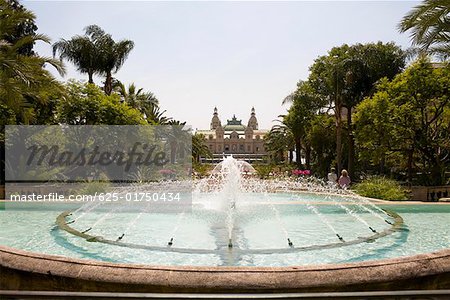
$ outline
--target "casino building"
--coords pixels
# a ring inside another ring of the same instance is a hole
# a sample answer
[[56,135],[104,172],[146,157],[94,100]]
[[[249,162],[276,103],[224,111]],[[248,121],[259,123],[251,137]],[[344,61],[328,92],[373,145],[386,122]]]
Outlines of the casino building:
[[267,153],[264,147],[264,137],[270,130],[259,129],[254,107],[251,112],[247,125],[242,124],[242,120],[238,120],[234,114],[232,119],[227,121],[226,125],[222,125],[221,121],[219,117],[217,108],[215,107],[209,130],[197,130],[197,133],[203,134],[205,137],[204,143],[210,150],[214,158],[201,158],[205,162],[216,162],[221,160],[223,156],[232,154],[235,158],[245,160],[249,162],[265,161]]

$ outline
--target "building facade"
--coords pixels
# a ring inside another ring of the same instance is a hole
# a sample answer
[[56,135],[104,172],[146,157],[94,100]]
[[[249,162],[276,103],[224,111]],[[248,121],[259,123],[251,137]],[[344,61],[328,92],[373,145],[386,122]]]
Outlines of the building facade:
[[238,120],[235,115],[223,125],[219,117],[217,108],[214,108],[213,116],[211,121],[209,130],[198,130],[197,133],[203,134],[205,138],[204,142],[213,155],[212,159],[203,158],[202,161],[218,161],[222,159],[224,155],[231,155],[239,159],[243,159],[250,162],[260,161],[264,161],[267,155],[264,144],[264,138],[268,131],[269,130],[259,129],[254,107],[251,109],[251,113],[247,125],[242,124],[242,120]]

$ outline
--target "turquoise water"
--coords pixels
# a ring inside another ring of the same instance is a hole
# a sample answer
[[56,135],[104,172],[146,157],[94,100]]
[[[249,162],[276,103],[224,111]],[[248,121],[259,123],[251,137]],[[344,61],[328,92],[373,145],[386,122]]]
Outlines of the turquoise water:
[[[6,205],[6,210],[0,210],[0,244],[28,251],[86,259],[114,262],[159,265],[203,265],[222,266],[229,265],[252,266],[282,266],[353,262],[406,256],[436,251],[450,247],[450,205],[412,205],[390,204],[379,206],[395,212],[403,218],[404,224],[398,231],[370,242],[330,249],[281,253],[278,249],[288,249],[287,237],[298,247],[329,244],[339,242],[334,232],[324,223],[323,218],[347,241],[373,235],[367,225],[380,232],[391,227],[383,219],[393,219],[381,213],[377,216],[344,199],[308,194],[299,195],[285,194],[258,195],[254,194],[246,197],[245,201],[237,202],[233,217],[233,227],[231,234],[234,248],[230,251],[227,247],[229,231],[227,224],[228,217],[227,213],[202,200],[195,202],[191,212],[180,213],[140,213],[119,210],[106,216],[108,208],[96,209],[80,217],[81,213],[75,213],[71,218],[77,220],[70,226],[82,232],[97,222],[89,234],[115,240],[124,233],[123,242],[141,245],[166,247],[170,238],[174,238],[173,247],[185,249],[204,249],[208,253],[178,253],[170,251],[154,251],[146,249],[133,249],[87,241],[59,229],[55,224],[56,217],[69,207],[61,205],[19,203]],[[320,213],[320,218],[306,204],[311,203]],[[340,203],[353,212],[353,216],[333,201]],[[264,254],[252,253],[253,250],[266,250]],[[78,205],[72,205],[71,209],[76,209]]]

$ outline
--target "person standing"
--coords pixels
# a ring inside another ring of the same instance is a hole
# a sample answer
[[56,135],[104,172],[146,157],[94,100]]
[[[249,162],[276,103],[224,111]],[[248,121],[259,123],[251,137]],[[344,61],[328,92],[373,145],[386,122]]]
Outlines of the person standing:
[[344,169],[341,171],[341,175],[338,181],[339,186],[342,188],[348,188],[350,186],[351,180],[349,176],[347,171]]

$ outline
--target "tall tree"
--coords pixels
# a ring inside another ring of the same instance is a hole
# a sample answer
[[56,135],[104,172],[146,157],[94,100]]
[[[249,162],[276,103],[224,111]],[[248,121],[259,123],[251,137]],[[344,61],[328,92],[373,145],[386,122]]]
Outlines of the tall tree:
[[309,80],[316,93],[320,95],[324,101],[329,103],[327,108],[333,110],[336,121],[336,161],[339,173],[342,168],[343,155],[342,138],[345,124],[347,130],[348,146],[348,163],[347,167],[351,175],[353,174],[355,157],[353,132],[352,123],[352,115],[354,107],[366,97],[371,95],[374,91],[374,86],[377,81],[384,77],[392,78],[403,69],[405,62],[405,53],[399,47],[392,43],[379,43],[358,44],[350,46],[346,45],[332,48],[326,56],[322,56],[316,59],[311,69]]
[[300,81],[297,85],[297,90],[283,100],[283,103],[287,103],[291,102],[292,104],[286,115],[282,116],[283,119],[281,124],[281,128],[293,137],[295,145],[296,161],[298,168],[302,168],[302,151],[306,152],[305,153],[306,168],[310,168],[310,158],[311,149],[310,145],[306,139],[307,131],[313,116],[321,106],[321,102],[312,88],[309,82]]
[[22,24],[25,21],[32,22],[35,18],[33,14],[25,9],[13,9],[6,1],[0,2],[0,102],[14,112],[17,123],[28,124],[32,123],[36,120],[35,115],[35,105],[47,103],[52,96],[61,91],[61,87],[51,74],[43,66],[50,65],[54,67],[62,74],[64,73],[64,67],[60,62],[50,58],[38,56],[37,54],[31,55],[22,54],[27,45],[32,45],[38,41],[49,43],[49,38],[44,35],[38,34],[24,35],[12,42],[7,41],[11,36],[11,32],[16,32],[18,24]]
[[88,74],[88,83],[94,83],[93,78],[94,74],[99,72],[98,49],[90,37],[77,35],[68,40],[63,39],[53,44],[53,54],[54,58],[58,53],[61,60],[65,59],[66,60],[74,64],[79,72],[83,74]]
[[438,56],[445,60],[450,57],[450,0],[424,0],[421,4],[417,6],[406,15],[399,24],[399,29],[401,33],[409,31],[412,42],[414,46],[418,46],[423,51],[430,54]]
[[115,42],[111,35],[106,33],[102,28],[97,25],[88,25],[85,30],[87,35],[93,40],[98,51],[98,56],[97,58],[99,65],[98,71],[107,78],[105,78],[104,90],[107,95],[110,95],[113,89],[113,79],[112,74],[117,72],[123,65],[129,54],[134,47],[134,42],[130,40],[122,40]]
[[366,99],[358,105],[356,121],[358,144],[363,148],[365,157],[376,163],[388,164],[391,169],[397,170],[407,169],[408,177],[411,182],[413,169],[419,170],[426,175],[426,181],[421,184],[436,185],[445,184],[445,170],[450,167],[450,69],[448,65],[441,68],[433,68],[429,62],[422,59],[412,65],[404,72],[398,75],[391,81],[384,79],[378,86],[377,92],[370,98]]
[[[38,28],[35,23],[34,16],[24,14],[19,22],[18,21],[12,29],[11,27],[5,36],[3,37],[5,41],[11,44],[15,43],[25,36],[34,36]],[[24,6],[20,4],[18,0],[1,0],[8,9],[19,13],[23,12],[27,12]],[[17,49],[17,53],[21,55],[31,56],[35,54],[33,50],[34,42],[30,42],[23,45]]]
[[34,24],[35,18],[34,14],[22,7],[15,1],[0,0],[0,113],[2,117],[0,123],[0,184],[4,183],[5,168],[4,155],[5,146],[4,139],[4,126],[10,124],[40,124],[40,122],[50,122],[49,118],[53,113],[48,104],[60,96],[62,89],[60,85],[48,71],[44,69],[44,65],[53,65],[61,74],[65,70],[60,63],[49,58],[39,56],[32,51],[34,43],[38,41],[50,42],[46,36],[35,33],[36,28]]

